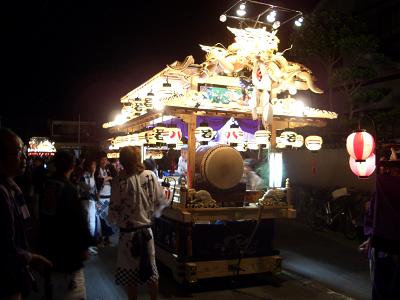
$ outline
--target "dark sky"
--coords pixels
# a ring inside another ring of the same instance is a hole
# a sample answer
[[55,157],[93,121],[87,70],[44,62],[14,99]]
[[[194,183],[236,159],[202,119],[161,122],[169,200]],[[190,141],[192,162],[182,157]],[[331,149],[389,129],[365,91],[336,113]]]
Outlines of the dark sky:
[[[2,11],[6,18],[5,33],[2,44],[6,51],[3,55],[3,92],[0,114],[3,126],[10,127],[25,138],[37,135],[48,135],[47,119],[77,120],[80,113],[81,120],[95,121],[101,123],[111,119],[120,107],[120,98],[172,62],[176,60],[182,60],[188,55],[193,54],[197,63],[203,61],[204,54],[197,44],[213,45],[219,41],[227,47],[233,40],[233,36],[226,28],[226,23],[219,22],[219,16],[236,1],[222,0],[155,1],[151,0],[136,1],[76,1],[37,0],[33,1],[19,1],[9,8],[2,4]],[[291,1],[267,1],[306,12],[310,10],[318,0]]]

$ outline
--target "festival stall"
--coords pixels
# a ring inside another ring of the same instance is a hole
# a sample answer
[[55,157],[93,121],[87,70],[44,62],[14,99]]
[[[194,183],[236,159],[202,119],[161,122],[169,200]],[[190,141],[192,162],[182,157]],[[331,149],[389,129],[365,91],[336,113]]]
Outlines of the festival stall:
[[[296,128],[308,126],[323,127],[328,120],[337,119],[337,113],[310,107],[296,98],[297,92],[308,90],[315,93],[323,93],[315,84],[310,68],[287,60],[283,52],[279,52],[276,22],[265,23],[257,20],[252,27],[228,28],[235,41],[226,48],[219,44],[212,46],[199,45],[206,53],[206,60],[197,65],[191,55],[182,62],[174,62],[123,97],[121,114],[113,121],[103,124],[113,135],[110,147],[115,150],[125,145],[142,145],[144,157],[151,151],[158,149],[181,149],[183,136],[187,138],[188,152],[188,172],[185,178],[164,177],[164,186],[173,185],[176,191],[172,196],[173,202],[154,223],[154,234],[157,259],[170,268],[177,282],[194,282],[199,279],[236,275],[268,272],[275,273],[280,271],[282,258],[273,246],[273,220],[277,218],[295,218],[297,212],[293,209],[289,180],[282,179],[282,149],[306,147],[314,152],[321,148],[322,138],[318,136],[304,137],[296,133]],[[243,151],[255,151],[258,155],[265,156],[264,162],[269,165],[269,175],[263,191],[249,191],[243,183]],[[263,14],[269,16],[282,8],[262,3],[265,7]],[[301,13],[285,9],[294,13],[290,18],[302,21]],[[221,22],[229,16],[229,10],[221,16]],[[239,10],[245,8],[240,4]]]

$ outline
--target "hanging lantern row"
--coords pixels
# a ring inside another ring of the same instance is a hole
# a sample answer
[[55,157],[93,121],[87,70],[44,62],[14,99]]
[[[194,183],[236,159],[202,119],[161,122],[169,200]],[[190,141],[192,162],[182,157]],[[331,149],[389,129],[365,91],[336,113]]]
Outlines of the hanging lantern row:
[[127,146],[139,146],[154,147],[167,145],[168,147],[173,148],[177,147],[177,145],[181,143],[182,134],[181,130],[174,125],[167,127],[163,124],[159,124],[155,127],[139,133],[135,133],[124,136],[117,137],[111,141],[110,150],[116,150],[122,147]]
[[353,173],[361,179],[367,178],[375,171],[376,165],[376,160],[374,152],[375,148],[375,142],[373,136],[364,130],[357,130],[348,136],[346,142],[346,147],[349,154],[350,155],[349,160],[350,169],[351,169]]

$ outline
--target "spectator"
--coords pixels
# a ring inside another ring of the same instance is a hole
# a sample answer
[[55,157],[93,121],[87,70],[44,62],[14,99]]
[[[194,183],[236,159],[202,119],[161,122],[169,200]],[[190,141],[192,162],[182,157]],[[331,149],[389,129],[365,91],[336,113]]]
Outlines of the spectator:
[[[86,213],[87,221],[88,221],[89,231],[94,241],[99,238],[99,223],[98,221],[99,217],[96,211],[96,204],[98,201],[98,194],[96,186],[94,174],[96,170],[96,160],[92,159],[93,160],[87,159],[84,164],[83,167],[84,172],[81,178],[79,185],[79,195]],[[89,247],[89,254],[97,254],[97,249],[94,247]]]
[[22,299],[22,296],[28,295],[32,286],[32,276],[29,269],[29,265],[38,268],[51,268],[51,262],[42,256],[30,252],[25,230],[25,223],[29,218],[29,212],[25,204],[22,192],[12,179],[23,172],[26,164],[26,157],[23,151],[23,145],[21,139],[12,131],[4,128],[0,128],[0,235],[2,240],[0,250],[1,263],[0,272],[0,299]]
[[147,158],[149,159],[145,159],[143,163],[146,170],[149,170],[154,172],[157,177],[158,177],[158,172],[156,163],[154,159],[152,158]]
[[107,157],[106,153],[102,152],[100,157],[98,166],[95,175],[97,189],[99,192],[99,200],[97,204],[97,214],[99,215],[101,224],[101,238],[100,245],[107,246],[111,244],[109,237],[114,233],[112,227],[108,220],[108,212],[111,194],[111,185],[113,169],[110,165]]
[[130,300],[137,299],[137,286],[142,284],[147,283],[151,299],[156,299],[158,291],[158,273],[155,260],[155,253],[153,237],[151,226],[153,215],[159,215],[162,209],[169,204],[168,202],[155,174],[151,171],[145,170],[141,160],[140,149],[137,147],[123,147],[120,152],[120,161],[124,169],[120,174],[113,182],[112,194],[111,198],[109,218],[111,222],[116,223],[120,229],[120,236],[118,250],[117,268],[115,276],[116,284],[121,285],[125,287]]
[[261,177],[255,172],[256,162],[254,159],[244,159],[244,174],[243,172],[244,179],[246,183],[246,190],[262,190],[264,187],[263,181]]
[[[54,299],[60,299],[72,292],[76,286],[75,278],[83,275],[83,261],[87,258],[88,248],[93,242],[89,232],[86,216],[80,201],[76,187],[70,182],[70,176],[74,168],[74,163],[73,156],[69,153],[62,151],[58,151],[54,157],[55,173],[46,183],[41,205],[40,223],[41,243],[42,252],[52,260],[54,264],[54,271],[52,277],[56,285],[54,291],[58,296]],[[65,276],[70,280],[64,280]]]

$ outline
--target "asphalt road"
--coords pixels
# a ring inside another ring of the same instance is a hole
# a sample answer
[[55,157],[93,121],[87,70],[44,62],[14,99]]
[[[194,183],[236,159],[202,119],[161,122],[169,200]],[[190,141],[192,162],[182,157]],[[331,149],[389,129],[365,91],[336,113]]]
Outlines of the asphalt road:
[[313,231],[307,226],[294,220],[277,220],[275,230],[275,247],[280,250],[283,258],[283,268],[288,271],[309,279],[323,284],[331,289],[349,296],[356,299],[370,299],[371,284],[367,259],[358,252],[358,246],[362,239],[351,241],[345,238],[342,233],[329,231]]
[[[160,277],[160,299],[164,299],[241,300],[259,300],[322,299],[370,299],[370,285],[367,261],[357,251],[358,241],[349,241],[341,233],[312,231],[306,226],[294,220],[276,220],[275,248],[279,249],[283,258],[283,266],[284,270],[281,274],[273,276],[261,275],[236,278],[226,278],[203,281],[192,287],[185,287],[174,282],[171,273],[165,268],[159,265]],[[112,300],[127,299],[123,290],[114,284],[113,274],[115,265],[117,248],[113,246],[99,249],[98,255],[91,256],[85,265],[84,277],[75,294],[86,295],[88,300]],[[139,299],[148,298],[145,288],[141,288]],[[42,292],[31,295],[30,300],[42,299]],[[43,283],[39,282],[41,288]]]

